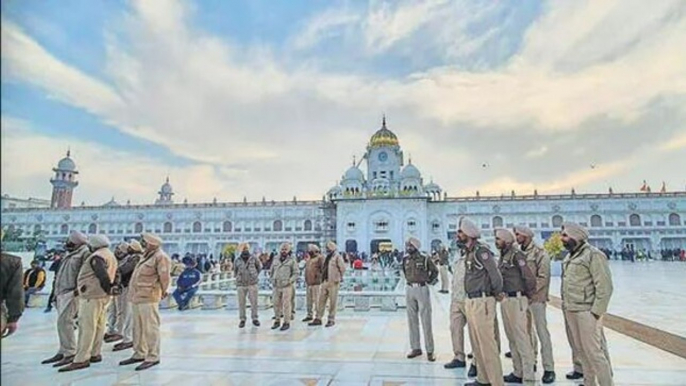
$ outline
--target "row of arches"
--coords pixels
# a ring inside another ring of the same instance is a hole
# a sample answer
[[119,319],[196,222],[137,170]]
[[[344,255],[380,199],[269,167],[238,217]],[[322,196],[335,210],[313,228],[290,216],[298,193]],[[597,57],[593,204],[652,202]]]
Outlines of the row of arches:
[[[199,221],[192,222],[191,231],[193,233],[201,233],[203,230],[203,224]],[[274,220],[272,223],[272,230],[276,232],[283,231],[283,220]],[[232,221],[224,221],[222,224],[222,232],[232,232],[234,228]],[[162,229],[162,233],[173,233],[174,227],[172,222],[164,222]],[[134,224],[133,233],[142,233],[144,230],[144,223],[138,222]],[[313,224],[311,220],[305,220],[303,223],[303,231],[313,231]],[[95,223],[91,223],[88,227],[88,233],[93,234],[97,233],[97,226]],[[69,232],[69,228],[68,224],[62,224],[60,227],[60,234],[66,234]],[[34,225],[34,231],[40,231],[41,229],[40,225]]]
[[[681,218],[679,214],[675,213],[669,214],[667,224],[670,226],[681,226]],[[603,221],[602,216],[595,214],[590,217],[590,227],[603,227]],[[629,216],[629,226],[641,226],[642,224],[640,215],[634,213]],[[552,227],[557,228],[561,226],[564,221],[564,217],[561,215],[554,215],[551,219]],[[494,228],[503,227],[504,222],[502,216],[494,216],[492,219],[492,227]]]

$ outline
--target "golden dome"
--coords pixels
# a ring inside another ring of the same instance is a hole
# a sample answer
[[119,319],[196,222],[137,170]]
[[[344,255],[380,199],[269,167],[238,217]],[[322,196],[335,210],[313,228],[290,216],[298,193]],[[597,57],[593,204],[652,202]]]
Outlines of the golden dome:
[[382,128],[377,131],[371,138],[369,142],[369,147],[374,148],[390,146],[398,146],[399,142],[397,137],[394,133],[387,129],[386,124],[385,115],[382,122]]

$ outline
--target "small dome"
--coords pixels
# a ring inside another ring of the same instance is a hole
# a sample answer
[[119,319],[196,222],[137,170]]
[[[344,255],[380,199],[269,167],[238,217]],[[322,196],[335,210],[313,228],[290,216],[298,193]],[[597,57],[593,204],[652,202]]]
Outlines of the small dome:
[[441,192],[441,190],[440,186],[435,183],[433,181],[431,182],[425,186],[425,191],[430,192]]
[[344,176],[344,180],[364,181],[364,175],[362,171],[356,166],[352,166],[345,172]]
[[411,163],[409,163],[409,164],[405,166],[401,172],[401,179],[419,179],[421,178],[421,174],[419,170]]
[[68,151],[66,157],[62,159],[58,162],[57,169],[64,171],[72,171],[72,172],[76,170],[76,166],[74,162],[70,157],[70,151]]
[[369,144],[369,148],[374,148],[390,146],[398,146],[399,142],[397,136],[391,131],[386,127],[385,115],[382,122],[382,128],[377,131],[371,138]]
[[342,188],[338,185],[337,185],[333,187],[328,191],[328,195],[336,196],[342,193]]

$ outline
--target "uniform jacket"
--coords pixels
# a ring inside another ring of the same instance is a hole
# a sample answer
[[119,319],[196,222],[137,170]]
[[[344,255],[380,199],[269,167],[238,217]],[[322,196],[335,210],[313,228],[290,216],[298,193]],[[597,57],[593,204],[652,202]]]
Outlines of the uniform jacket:
[[147,303],[159,303],[162,298],[162,294],[167,292],[171,280],[170,271],[170,259],[162,249],[158,248],[143,255],[135,268],[129,284],[129,295],[132,302],[136,304]]
[[465,256],[458,256],[455,261],[453,265],[453,272],[452,285],[451,298],[452,302],[464,302],[466,297],[464,281],[466,268],[465,263]]
[[121,281],[121,285],[125,288],[129,286],[131,278],[136,267],[138,263],[142,257],[142,253],[130,253],[120,260],[118,269]]
[[43,288],[45,284],[46,274],[43,268],[38,267],[37,269],[29,269],[25,271],[24,276],[24,288]]
[[321,284],[323,279],[323,272],[324,258],[321,254],[317,253],[314,257],[310,256],[306,261],[305,270],[305,281],[308,286],[317,285]]
[[22,282],[22,262],[21,258],[8,254],[2,253],[0,259],[0,307],[4,303],[7,309],[7,323],[13,323],[19,320],[24,310],[24,292]]
[[607,310],[613,289],[611,274],[607,257],[599,250],[584,241],[576,250],[566,257],[563,263],[562,290],[563,309],[569,311],[590,311],[596,315],[603,315]]
[[284,288],[295,283],[299,273],[297,264],[292,256],[288,256],[285,260],[281,261],[280,256],[275,256],[270,270],[270,274],[272,285],[276,288]]
[[527,264],[526,255],[518,248],[513,246],[500,256],[499,267],[503,281],[503,292],[520,292],[524,294],[528,297],[535,291],[536,285],[536,279]]
[[436,279],[438,275],[438,270],[433,260],[424,255],[419,252],[416,252],[411,254],[405,255],[402,265],[403,270],[407,283],[433,283]]
[[97,250],[90,254],[85,260],[82,265],[77,278],[77,285],[79,296],[85,299],[98,299],[110,297],[109,288],[103,289],[100,281],[96,273],[91,264],[92,260],[98,257],[104,261],[110,284],[114,281],[117,269],[117,261],[113,254],[108,248],[104,247]]
[[[328,267],[326,264],[327,257],[323,255],[323,270],[327,270],[326,275],[328,282],[339,283],[343,280],[343,276],[346,269],[346,264],[343,258],[338,252],[334,252],[332,256],[328,260]],[[324,272],[323,274],[322,280],[324,280]]]
[[502,292],[503,284],[502,278],[493,254],[488,247],[484,244],[477,242],[473,247],[467,248],[465,258],[466,271],[465,274],[465,291],[467,294],[472,293],[483,292],[490,296],[496,295]]
[[522,250],[526,256],[527,264],[532,272],[536,279],[536,289],[530,298],[532,302],[539,303],[543,303],[549,301],[550,271],[551,271],[550,262],[550,258],[546,251],[537,245],[532,240],[526,248]]
[[242,287],[246,286],[257,285],[259,280],[259,274],[262,269],[262,265],[258,257],[254,255],[250,255],[246,262],[241,256],[236,257],[233,268],[236,281],[236,285]]
[[65,255],[61,260],[61,262],[55,278],[55,295],[60,295],[73,292],[77,287],[77,278],[83,263],[90,254],[89,248],[85,243],[74,250]]

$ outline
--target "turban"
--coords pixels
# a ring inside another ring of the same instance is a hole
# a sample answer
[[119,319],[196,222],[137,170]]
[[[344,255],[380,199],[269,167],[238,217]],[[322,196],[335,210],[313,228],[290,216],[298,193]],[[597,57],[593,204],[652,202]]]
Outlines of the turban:
[[331,251],[335,251],[337,250],[337,246],[333,241],[329,241],[328,243],[327,241],[326,247]]
[[410,237],[407,241],[407,244],[413,245],[415,249],[419,250],[421,246],[421,244],[420,240],[414,237]]
[[504,228],[497,228],[494,233],[496,237],[507,243],[514,243],[515,239],[515,236],[513,232],[508,229]]
[[524,235],[530,238],[534,238],[534,234],[533,231],[529,228],[523,225],[518,225],[513,228],[514,232],[517,233]]
[[566,222],[562,224],[562,229],[563,233],[565,233],[571,238],[579,242],[587,240],[589,236],[589,233],[587,229],[578,224],[570,222]]
[[315,244],[308,244],[308,251],[313,252],[320,252],[320,248]]
[[291,252],[292,248],[291,244],[287,242],[285,242],[281,244],[280,249],[284,249],[285,248],[287,252]]
[[478,227],[469,218],[463,217],[460,221],[460,230],[467,236],[471,238],[480,238],[481,233]]
[[88,241],[88,237],[84,234],[78,231],[74,230],[70,233],[68,240],[69,241],[73,244],[78,245],[82,245],[87,243]]
[[129,244],[125,242],[121,242],[123,243],[118,244],[115,250],[121,253],[126,253],[128,250]]
[[129,244],[129,248],[136,252],[143,252],[143,249],[140,243],[136,240],[131,240]]
[[141,238],[149,245],[151,246],[158,247],[162,245],[162,239],[154,234],[146,232],[141,234]]
[[110,246],[110,240],[104,235],[91,235],[88,240],[88,244],[94,249],[96,249],[105,248]]
[[250,251],[250,245],[247,243],[241,243],[237,246],[237,250],[240,254],[241,253],[245,250]]

